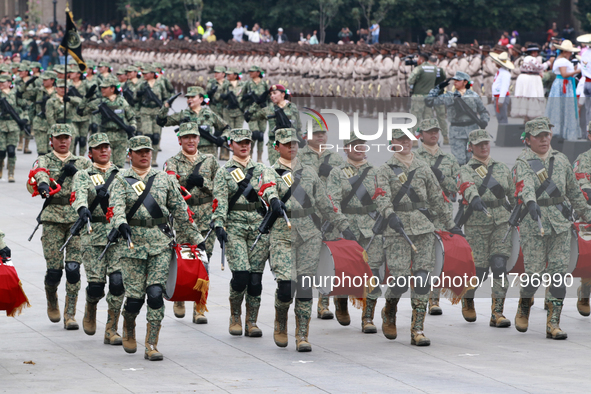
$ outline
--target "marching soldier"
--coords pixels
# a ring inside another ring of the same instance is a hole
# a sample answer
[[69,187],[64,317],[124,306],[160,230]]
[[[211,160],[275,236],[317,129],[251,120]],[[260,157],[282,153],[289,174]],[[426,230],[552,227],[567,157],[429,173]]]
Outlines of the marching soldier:
[[169,79],[164,75],[164,69],[162,64],[157,62],[156,61],[153,65],[158,75],[158,81],[163,84],[163,85],[169,96],[173,95],[175,92],[175,90]]
[[[263,70],[258,66],[252,65],[248,71],[251,79],[244,84],[242,102],[249,106],[245,109],[250,113],[255,113],[260,109],[266,107],[270,101],[268,98],[269,92],[269,87],[266,81],[262,79],[265,76]],[[257,162],[262,163],[262,158],[264,146],[264,136],[267,126],[267,120],[256,119],[248,121],[249,128],[252,132],[253,140],[256,141],[257,151]],[[252,149],[251,156],[254,151],[254,143]]]
[[[78,97],[72,96],[66,94],[65,81],[64,79],[58,79],[56,82],[56,95],[48,99],[46,105],[46,118],[47,122],[50,127],[58,123],[65,124],[72,124],[78,105],[81,103],[82,99]],[[73,137],[77,134],[77,129],[73,128]],[[64,112],[64,107],[66,104],[66,109]]]
[[516,195],[523,201],[522,209],[527,209],[529,214],[522,221],[520,225],[521,246],[523,251],[525,271],[529,279],[527,286],[522,284],[519,303],[515,321],[515,328],[521,332],[527,331],[530,311],[537,288],[534,278],[540,278],[543,273],[550,274],[551,282],[545,301],[547,312],[546,337],[554,339],[567,339],[567,333],[561,330],[559,326],[561,313],[566,290],[564,279],[570,258],[571,224],[571,210],[566,201],[570,202],[575,211],[587,223],[591,218],[591,213],[583,195],[577,184],[575,175],[566,156],[550,147],[552,133],[548,121],[543,118],[537,118],[526,123],[525,128],[525,140],[528,147],[518,158],[513,170],[513,179],[516,185]]
[[[28,65],[22,63],[19,67],[19,77],[15,81],[16,102],[21,109],[27,111],[28,117],[29,119],[33,119],[34,115],[31,110],[32,106],[32,103],[29,97],[25,98],[23,95],[25,86],[35,83],[38,78],[32,76],[33,73]],[[27,136],[25,132],[21,130],[20,133],[19,143],[17,149],[19,151],[23,151],[24,154],[29,154],[33,153],[29,149],[29,145],[31,137]],[[24,148],[23,145],[23,139],[24,141]]]
[[[107,78],[103,78],[100,83],[101,99],[95,99],[94,94],[96,90],[96,85],[92,85],[85,95],[78,109],[78,111],[83,117],[98,112],[92,119],[91,129],[106,134],[112,146],[112,158],[115,165],[120,168],[124,168],[128,139],[133,137],[136,130],[135,114],[132,108],[122,96],[117,88],[118,82],[112,75]],[[99,109],[104,105],[109,109],[106,111]],[[116,115],[119,119],[114,118]]]
[[[177,186],[165,172],[151,169],[152,151],[151,139],[147,136],[137,136],[129,140],[131,168],[120,172],[113,184],[110,199],[113,209],[112,224],[119,232],[123,240],[127,240],[129,246],[134,245],[133,249],[124,245],[119,249],[124,281],[126,300],[122,314],[124,318],[122,343],[126,353],[135,353],[137,349],[135,334],[135,321],[147,294],[147,328],[144,358],[151,361],[162,360],[163,356],[157,349],[159,334],[164,313],[163,287],[166,283],[171,256],[170,244],[172,233],[168,223],[169,212],[178,224],[177,231],[183,231],[191,244],[198,245],[199,249],[204,250],[203,238],[189,216],[188,208]],[[142,204],[136,204],[140,198]]]
[[[96,320],[97,304],[104,295],[104,290],[108,276],[109,284],[107,296],[108,314],[103,343],[113,345],[122,345],[122,338],[117,332],[118,322],[124,295],[124,289],[122,271],[115,247],[109,248],[102,259],[98,259],[107,244],[109,233],[114,230],[109,221],[112,210],[109,200],[110,188],[119,170],[111,161],[111,144],[106,133],[98,133],[90,136],[88,143],[92,167],[86,170],[77,172],[73,179],[73,199],[72,206],[79,216],[79,220],[83,223],[81,234],[82,253],[88,285],[86,289],[86,304],[83,325],[84,332],[88,335],[94,335],[96,331]],[[91,235],[84,231],[87,221],[93,222]]]
[[[412,141],[401,129],[395,129],[392,136],[392,144],[402,148],[378,170],[377,184],[385,192],[376,198],[379,212],[389,222],[384,234],[384,245],[387,265],[392,276],[386,297],[386,305],[382,311],[382,330],[387,339],[393,339],[397,337],[396,319],[397,307],[401,295],[408,291],[410,274],[416,279],[411,290],[412,319],[411,326],[411,345],[428,346],[431,342],[424,334],[423,329],[430,286],[429,274],[434,268],[434,226],[427,216],[435,217],[453,234],[463,235],[460,229],[456,227],[444,204],[442,191],[436,178],[429,166],[411,152]],[[402,236],[407,236],[416,249],[412,249],[408,241]]]
[[[49,130],[53,152],[39,157],[35,163],[29,177],[34,177],[38,192],[45,201],[38,222],[43,225],[42,241],[43,251],[47,266],[47,270],[45,278],[45,287],[47,299],[47,313],[50,320],[55,323],[60,322],[60,313],[57,295],[57,291],[64,269],[64,253],[59,250],[70,234],[70,229],[78,217],[75,210],[69,204],[72,187],[72,177],[80,170],[87,170],[92,164],[85,158],[73,155],[70,151],[73,131],[71,124],[54,124]],[[82,260],[79,236],[74,236],[67,245],[65,253],[66,289],[66,303],[64,309],[64,328],[68,330],[77,330],[79,326],[75,319],[77,298],[81,286],[80,281],[80,265]],[[61,185],[61,190],[57,193],[50,196],[50,190],[56,187],[52,178],[56,184]],[[82,231],[87,231],[85,226]]]
[[37,153],[40,157],[50,152],[48,129],[50,129],[46,119],[46,104],[49,99],[56,95],[55,81],[57,77],[54,71],[45,71],[41,76],[41,85],[37,86],[36,84],[25,85],[24,89],[23,97],[32,100],[35,116],[32,123],[32,128],[36,143],[37,149]]
[[[445,206],[450,217],[453,213],[453,205],[452,201],[455,202],[457,197],[457,184],[456,179],[460,171],[460,168],[455,157],[448,153],[444,153],[440,148],[438,144],[440,129],[437,119],[425,119],[420,123],[418,131],[422,142],[422,145],[415,152],[419,158],[426,162],[430,167],[445,195],[446,201]],[[431,293],[429,299],[429,315],[442,315],[442,310],[439,305],[440,289],[434,289]],[[434,224],[436,228],[440,230],[444,228],[445,222],[438,222]]]
[[[469,135],[469,148],[474,156],[461,169],[458,183],[463,195],[463,203],[465,208],[457,226],[464,225],[464,231],[468,242],[472,250],[475,264],[476,274],[481,285],[489,276],[489,268],[492,273],[492,301],[490,327],[510,327],[511,321],[503,316],[505,298],[509,283],[506,269],[507,261],[511,253],[512,239],[503,240],[510,214],[509,205],[514,206],[514,195],[515,189],[509,168],[503,163],[495,160],[490,156],[490,142],[493,138],[484,130],[474,130]],[[465,320],[469,322],[476,321],[476,312],[474,306],[474,295],[476,288],[468,291],[462,299],[462,313]]]
[[[227,148],[227,137],[230,127],[222,118],[215,113],[207,106],[202,105],[206,95],[202,87],[195,86],[190,86],[187,90],[186,96],[189,108],[168,116],[169,103],[165,103],[157,117],[158,124],[162,126],[175,126],[187,121],[195,123],[199,126],[199,132],[200,136],[198,150],[203,154],[210,154],[215,156],[218,146],[223,150]],[[207,133],[209,137],[203,136]]]
[[[18,143],[21,126],[7,113],[2,113],[0,117],[0,179],[2,176],[4,160],[7,156],[8,182],[15,182],[14,175],[16,160],[16,148]],[[10,106],[15,110],[20,117],[23,125],[27,124],[27,114],[21,110],[17,103],[15,92],[11,90],[12,78],[7,75],[0,75],[0,98],[5,99]]]
[[[175,183],[184,188],[191,196],[186,202],[190,209],[195,215],[196,224],[200,231],[202,236],[206,236],[211,222],[213,199],[213,180],[219,168],[219,164],[213,155],[203,153],[198,150],[200,139],[197,123],[189,122],[180,125],[177,135],[181,151],[176,155],[167,160],[164,166],[164,171],[169,174]],[[207,324],[207,318],[199,311],[196,303],[193,315],[193,324]],[[179,318],[184,317],[185,311],[184,302],[174,302],[174,315]],[[206,240],[206,251],[209,260],[212,255],[215,237],[211,236]],[[205,266],[209,273],[209,263]]]
[[[78,64],[75,61],[68,65],[69,70],[68,75],[69,82],[71,84],[68,88],[67,94],[72,97],[83,99],[88,89],[95,84],[89,83],[82,79],[83,75],[79,68]],[[74,138],[71,148],[73,153],[75,153],[76,145],[79,145],[79,155],[84,156],[86,152],[87,137],[89,133],[90,115],[80,116],[77,112],[72,119],[73,124],[77,131],[77,135]]]
[[250,156],[251,132],[247,129],[232,129],[230,133],[230,140],[233,156],[217,173],[214,180],[214,202],[215,210],[212,216],[212,225],[222,248],[222,253],[227,253],[228,263],[233,276],[230,285],[230,303],[231,313],[229,331],[231,335],[242,335],[241,311],[243,299],[246,298],[245,336],[262,337],[262,330],[256,326],[262,291],[262,279],[265,263],[269,255],[269,236],[263,235],[254,249],[250,250],[255,240],[258,224],[262,218],[257,211],[262,208],[257,192],[268,202],[278,197],[274,182],[275,176],[270,168],[266,168],[263,164],[252,161]]
[[126,69],[127,75],[127,79],[123,87],[123,94],[127,101],[134,111],[136,115],[136,129],[139,130],[141,129],[140,125],[141,119],[139,112],[139,105],[136,99],[136,93],[141,83],[139,71],[138,67],[132,66],[128,66]]
[[111,75],[112,69],[110,63],[105,61],[101,61],[98,65],[98,79],[102,80],[102,79],[106,78]]
[[[224,119],[231,129],[235,129],[242,128],[244,123],[244,116],[241,108],[243,96],[244,84],[241,78],[241,73],[235,68],[231,67],[227,69],[226,74],[227,79],[222,86],[222,94],[219,96],[225,101],[225,106],[223,110],[223,117]],[[219,156],[220,160],[228,160],[229,156],[228,152],[222,149]]]
[[223,85],[225,80],[226,72],[226,68],[223,66],[214,66],[214,78],[210,78],[207,82],[206,91],[207,95],[210,100],[209,106],[212,111],[218,116],[223,117],[223,105],[221,95],[223,92]]

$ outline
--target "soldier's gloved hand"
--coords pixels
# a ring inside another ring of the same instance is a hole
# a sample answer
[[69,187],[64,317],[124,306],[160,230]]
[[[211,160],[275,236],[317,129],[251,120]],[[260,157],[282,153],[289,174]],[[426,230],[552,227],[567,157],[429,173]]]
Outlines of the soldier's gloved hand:
[[532,200],[527,202],[527,207],[532,220],[537,221],[539,217],[540,219],[541,217],[541,210],[539,206],[535,201]]
[[162,118],[158,116],[156,119],[156,122],[158,126],[163,127],[165,126],[167,122],[167,118]]
[[445,179],[445,175],[442,172],[442,171],[437,168],[436,168],[433,166],[431,166],[431,169],[433,173],[436,177],[438,182],[440,183]]
[[225,243],[227,243],[228,239],[227,234],[224,228],[222,227],[216,227],[215,230],[216,236],[220,244]]
[[486,206],[485,205],[479,196],[475,196],[470,203],[470,206],[474,209],[472,210],[483,212],[486,210]]
[[244,118],[246,122],[250,122],[251,118],[252,120],[252,115],[248,110],[244,112]]
[[459,236],[465,237],[464,233],[462,231],[458,226],[454,226],[454,227],[448,230],[451,233],[457,235],[461,235]]
[[20,91],[17,91],[16,94],[15,94],[18,99],[21,99],[23,95],[24,94]]
[[348,228],[344,230],[343,229],[342,234],[343,238],[347,240],[356,241],[356,242],[358,241],[353,232]]
[[304,148],[307,144],[306,140],[301,136],[298,136],[298,147],[300,148]]
[[187,181],[187,188],[189,191],[192,187],[196,187],[200,188],[203,187],[204,182],[204,178],[201,175],[192,173],[188,178]]
[[11,257],[11,251],[9,247],[7,246],[2,249],[0,249],[0,258],[1,258],[5,260]]
[[392,213],[388,218],[388,223],[389,227],[396,231],[397,233],[402,234],[404,231],[404,226],[402,222],[398,216],[394,213]]
[[202,242],[197,245],[197,248],[203,251],[207,250],[206,249],[206,243],[204,242]]
[[43,199],[48,198],[49,196],[50,189],[48,184],[44,182],[39,184],[38,183],[37,188],[38,192]]
[[64,103],[70,102],[71,100],[70,101],[70,96],[66,94],[66,96],[65,94],[62,98]]
[[[97,133],[98,131],[98,125],[95,123],[91,123],[89,127],[89,130],[91,134]],[[79,115],[81,115],[80,113]]]
[[109,192],[107,188],[103,186],[97,189],[97,198],[101,199],[99,200],[108,199],[109,197]]
[[127,127],[126,125],[125,131],[128,136],[128,138],[133,138],[135,135],[136,128],[128,125]]
[[36,76],[34,76],[30,78],[25,84],[27,86],[28,86],[33,83],[39,78]]
[[587,204],[590,205],[591,205],[591,189],[587,188],[581,190],[586,194]]
[[131,238],[131,227],[126,223],[122,223],[119,227],[119,232],[123,238],[123,239],[127,239],[126,240]]
[[83,108],[79,107],[76,110],[77,115],[82,116],[84,116],[84,112]]
[[77,169],[74,165],[75,164],[67,163],[63,168],[64,174],[66,174],[68,176],[72,176],[76,174],[78,170]]
[[329,164],[322,163],[319,168],[319,175],[321,176],[328,177],[332,169],[332,166],[328,165]]
[[93,84],[86,93],[85,96],[86,99],[88,99],[92,98],[95,94],[97,89],[97,85],[95,84]]
[[273,198],[270,203],[273,213],[279,217],[283,217],[283,212],[284,212],[288,211],[284,203],[278,198]]
[[88,208],[83,206],[78,209],[78,214],[81,220],[85,223],[90,220],[92,219],[92,215],[89,209]]

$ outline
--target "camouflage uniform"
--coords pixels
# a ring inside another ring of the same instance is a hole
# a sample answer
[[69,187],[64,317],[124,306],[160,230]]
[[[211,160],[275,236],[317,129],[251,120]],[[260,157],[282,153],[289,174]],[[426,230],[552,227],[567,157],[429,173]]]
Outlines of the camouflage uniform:
[[[173,126],[181,124],[187,120],[200,126],[207,125],[211,127],[211,133],[217,136],[221,136],[226,137],[229,132],[229,127],[225,120],[220,117],[207,106],[202,106],[198,113],[194,112],[191,108],[184,109],[177,113],[168,116],[168,109],[164,105],[157,116],[162,119],[161,123],[164,126]],[[207,154],[216,155],[217,147],[216,145],[202,137],[200,137],[198,148],[200,153]],[[204,94],[203,88],[199,87],[193,86],[188,88],[186,97],[191,97],[200,94]],[[166,118],[166,124],[162,121]]]
[[[162,84],[164,88],[168,93],[169,97],[170,96],[174,95],[175,91],[175,90],[169,79],[164,75],[164,69],[163,64],[155,62],[157,63],[153,63],[153,66],[156,70],[158,74],[158,78],[157,81],[161,84]],[[157,69],[160,69],[160,72],[157,71]]]
[[[577,181],[581,190],[586,194],[587,203],[588,205],[591,197],[591,183],[590,179],[591,169],[591,149],[578,156],[573,165]],[[578,298],[577,307],[580,314],[584,316],[589,316],[591,311],[589,304],[589,300],[591,289],[591,278],[581,278],[581,284],[577,290]]]
[[[252,94],[261,99],[261,103],[260,104],[253,100],[249,100],[250,104],[245,110],[251,113],[255,113],[261,109],[266,107],[270,102],[268,95],[269,86],[266,80],[263,80],[261,75],[261,80],[257,83],[251,79],[246,82],[243,88],[243,103],[246,99],[246,95]],[[257,150],[257,161],[262,163],[262,156],[264,145],[263,137],[267,127],[267,119],[262,119],[249,120],[248,125],[250,130],[259,132],[259,138],[256,142]],[[257,66],[251,66],[248,71],[264,72],[261,68]],[[254,143],[251,149],[251,156],[254,151]]]
[[[117,332],[118,322],[124,295],[123,281],[117,248],[113,245],[100,261],[99,257],[107,243],[107,236],[113,228],[106,216],[109,205],[109,198],[107,194],[106,198],[101,199],[92,213],[92,227],[93,231],[90,235],[85,231],[81,231],[82,257],[84,262],[88,285],[86,289],[86,302],[85,315],[83,323],[85,332],[89,335],[94,335],[96,328],[96,312],[97,304],[104,295],[104,289],[107,277],[109,277],[109,290],[106,297],[108,308],[108,316],[104,339],[105,344],[121,345],[121,338]],[[89,209],[94,200],[98,198],[97,193],[106,186],[106,182],[111,181],[107,188],[109,190],[115,177],[119,170],[115,165],[111,165],[105,172],[94,166],[84,171],[78,171],[73,178],[73,192],[74,200],[71,205],[78,213],[82,207]],[[89,148],[93,148],[103,144],[110,144],[107,135],[103,133],[91,135],[89,142]]]
[[[33,104],[33,111],[35,115],[32,122],[32,131],[34,135],[37,148],[37,155],[43,155],[49,153],[50,151],[48,130],[50,126],[47,122],[46,115],[46,104],[49,99],[56,96],[56,91],[55,86],[48,90],[42,85],[32,84],[24,87],[23,98],[30,99]],[[45,80],[50,79],[58,79],[54,71],[47,71],[42,74],[41,79]]]
[[[545,236],[541,235],[537,222],[532,219],[531,215],[527,215],[520,224],[520,239],[524,258],[525,274],[530,275],[547,273],[551,275],[558,274],[564,277],[569,264],[572,223],[559,210],[557,204],[566,197],[576,212],[587,222],[591,217],[591,212],[577,183],[575,174],[566,156],[558,151],[551,150],[544,160],[528,148],[518,159],[513,169],[513,179],[516,184],[523,183],[523,188],[517,195],[524,202],[523,210],[529,205],[539,210]],[[560,316],[567,287],[563,283],[552,283],[546,296],[547,316],[546,334],[548,338],[563,339],[568,335],[559,328]],[[528,327],[529,310],[533,302],[534,295],[538,287],[530,283],[522,289],[515,324],[519,331],[525,332]],[[537,118],[526,123],[525,133],[534,136],[544,132],[551,132],[549,123],[544,118]],[[556,185],[561,197],[551,197],[545,190],[538,197],[536,191],[541,186],[541,180],[550,173],[552,181]],[[539,160],[545,169],[536,176],[529,163],[535,164]],[[548,170],[553,162],[553,170]]]
[[[36,79],[31,81],[32,77],[31,67],[26,63],[21,62],[19,69],[19,73],[24,71],[28,72],[28,76],[23,79],[19,78],[13,82],[14,90],[16,92],[17,104],[23,112],[27,111],[28,119],[34,119],[33,104],[30,97],[24,97],[23,94],[26,83],[32,84],[36,82]],[[32,152],[28,149],[31,137],[27,136],[25,132],[21,129],[20,133],[19,146],[19,151],[22,147],[22,143],[23,137],[25,142],[23,151],[26,155]]]
[[[72,124],[74,117],[77,116],[76,111],[79,104],[81,103],[82,99],[77,97],[67,96],[61,97],[56,94],[47,101],[46,108],[46,119],[49,126],[50,127],[58,123],[63,123]],[[64,80],[60,79],[56,81],[58,87],[64,87]],[[66,117],[64,122],[64,97],[67,97],[66,113],[65,114]],[[73,143],[78,132],[75,127],[73,133]],[[70,148],[71,152],[72,148]]]
[[[7,165],[9,176],[9,181],[14,183],[14,175],[16,160],[16,149],[19,139],[20,130],[19,125],[6,113],[0,115],[0,177],[4,163],[5,157],[8,157],[7,161]],[[22,120],[28,120],[28,116],[17,104],[16,96],[14,91],[11,90],[7,92],[3,91],[0,92],[0,97],[6,99],[7,101],[19,115]],[[0,82],[4,82],[11,81],[10,76],[4,75],[0,75]]]
[[[59,322],[59,309],[56,292],[64,269],[64,253],[59,250],[70,234],[71,225],[79,218],[75,210],[71,207],[69,202],[72,189],[72,175],[65,175],[65,166],[74,166],[76,170],[86,170],[92,165],[87,159],[70,154],[63,162],[52,152],[38,158],[32,169],[43,168],[49,170],[49,175],[41,170],[34,175],[37,186],[43,183],[50,184],[50,177],[56,180],[64,179],[61,185],[61,191],[52,197],[48,205],[43,211],[40,218],[43,225],[42,239],[43,251],[47,267],[47,272],[45,278],[45,287],[48,303],[48,314],[53,322]],[[74,319],[78,294],[80,287],[80,265],[82,261],[79,236],[74,236],[67,245],[65,255],[66,279],[66,304],[64,312],[64,324],[67,329],[77,329],[78,325]],[[72,135],[72,129],[70,125],[58,124],[50,128],[51,135],[55,137],[62,135]]]
[[[244,121],[243,113],[241,107],[244,87],[244,83],[241,79],[237,79],[235,87],[229,80],[225,80],[222,86],[222,97],[233,91],[240,107],[231,109],[229,107],[230,103],[227,98],[223,99],[225,103],[223,111],[223,118],[229,125],[231,129],[242,128]],[[225,74],[238,74],[237,70],[233,68],[228,68]]]
[[[468,135],[471,131],[481,128],[465,113],[459,113],[454,103],[455,99],[462,99],[479,117],[483,122],[488,123],[490,119],[490,116],[478,94],[469,88],[462,97],[458,92],[442,94],[434,98],[433,105],[445,105],[448,112],[448,118],[451,123],[449,130],[450,143],[453,155],[456,157],[460,165],[466,164],[472,155],[467,151]],[[468,75],[464,72],[458,71],[454,78],[460,78],[470,80]],[[428,95],[433,96],[438,94],[438,90],[434,89]]]
[[[87,139],[89,134],[90,116],[89,114],[79,115],[77,112],[72,119],[72,123],[77,130],[77,134],[73,139],[71,149],[72,153],[75,153],[76,145],[79,145],[79,155],[84,156],[86,152]],[[77,87],[72,80],[68,85],[69,94],[74,87],[79,95],[80,96],[75,96],[83,99],[87,91],[94,83],[85,80],[81,80]],[[75,62],[68,65],[69,72],[80,72],[78,64]],[[96,90],[100,93],[99,89]]]
[[141,117],[139,113],[139,104],[135,97],[136,97],[136,93],[142,81],[138,79],[137,74],[140,71],[134,66],[130,66],[126,68],[126,72],[135,72],[135,78],[128,78],[128,79],[123,86],[123,89],[129,89],[133,98],[132,103],[129,103],[132,107],[136,116],[136,120],[137,130],[141,130]]
[[[512,243],[510,238],[503,242],[510,214],[508,207],[514,206],[514,199],[515,186],[512,181],[511,172],[505,164],[489,157],[488,162],[484,163],[474,158],[461,168],[458,184],[466,187],[463,193],[463,199],[469,207],[476,197],[481,198],[491,217],[486,216],[483,212],[474,210],[464,226],[464,231],[473,253],[477,277],[483,282],[489,274],[489,269],[492,269],[492,309],[490,326],[505,327],[510,326],[510,321],[503,316],[504,302],[509,280],[506,276],[506,264],[511,252]],[[474,309],[474,289],[467,292],[462,302],[464,316],[469,321],[474,321],[476,317]],[[475,145],[485,141],[493,141],[485,130],[475,130],[469,134],[470,144]],[[489,189],[485,186],[481,186],[489,173],[492,173],[490,180],[495,180],[500,187],[494,186]],[[484,193],[479,193],[480,187],[484,187]]]
[[[414,275],[428,278],[428,273],[434,269],[434,224],[418,208],[423,207],[429,209],[431,216],[443,223],[446,229],[452,229],[455,225],[445,205],[441,189],[434,174],[426,163],[415,156],[409,168],[394,156],[378,169],[378,186],[386,193],[376,198],[379,211],[383,217],[389,219],[391,214],[397,213],[410,239],[418,249],[414,252],[404,238],[388,225],[384,233],[384,246],[386,253],[386,262],[393,279]],[[428,345],[429,341],[422,333],[428,298],[429,284],[427,279],[420,287],[414,286],[411,291],[411,303],[413,310],[411,329],[411,344]],[[396,338],[395,318],[397,306],[400,297],[409,288],[400,281],[400,285],[389,287],[386,296],[386,305],[382,312],[384,323],[382,329],[389,339]],[[394,207],[392,203],[411,171],[415,171],[411,184],[421,202],[413,202],[406,193],[398,205]],[[395,130],[392,138],[399,138],[404,135],[402,131]],[[394,335],[386,334],[389,327],[394,329]],[[397,168],[401,173],[398,177],[391,166]]]
[[[223,105],[221,97],[223,87],[224,79],[219,81],[214,78],[210,78],[207,82],[205,90],[210,100],[210,108],[217,116],[223,117]],[[215,66],[213,72],[216,73],[225,73],[227,69],[223,66]]]
[[[114,228],[121,229],[122,224],[128,224],[131,228],[131,239],[135,246],[132,250],[123,245],[119,250],[121,258],[120,264],[123,268],[126,302],[122,314],[124,321],[123,345],[127,352],[135,352],[135,320],[144,302],[144,297],[148,296],[146,348],[145,358],[153,360],[161,357],[156,348],[159,332],[165,309],[162,294],[167,278],[171,258],[170,239],[161,229],[168,221],[169,212],[178,224],[177,231],[184,231],[191,243],[196,245],[203,242],[203,238],[194,223],[190,222],[187,205],[183,199],[177,185],[165,172],[152,169],[142,178],[132,168],[120,172],[112,187],[110,202],[114,206],[112,222]],[[154,219],[143,204],[129,221],[126,217],[127,213],[139,197],[135,190],[126,178],[133,179],[132,183],[147,182],[154,177],[150,193],[162,211],[163,217]],[[150,137],[138,136],[129,140],[130,150],[152,149]]]
[[[232,335],[242,335],[242,327],[240,318],[242,301],[246,294],[246,319],[245,336],[261,336],[262,332],[256,325],[262,290],[262,275],[265,263],[269,255],[269,243],[268,236],[262,236],[254,250],[249,251],[256,237],[258,226],[262,219],[257,210],[261,203],[257,197],[257,193],[263,184],[267,185],[275,180],[275,176],[271,169],[250,160],[245,167],[232,158],[217,172],[214,181],[214,197],[218,204],[212,216],[212,224],[214,228],[226,228],[228,241],[225,247],[229,266],[232,272],[233,277],[230,284],[230,301],[231,311],[230,326]],[[241,194],[232,210],[228,211],[229,200],[238,192],[240,174],[246,175],[252,173],[250,184],[252,188],[248,198]],[[251,138],[251,132],[246,129],[233,129],[230,133],[230,140],[238,142]],[[275,186],[271,186],[266,189],[261,197],[268,201],[278,197]]]
[[[97,129],[101,132],[106,134],[111,144],[112,150],[112,162],[118,167],[123,168],[125,164],[125,159],[127,154],[128,134],[123,130],[114,122],[109,120],[101,114],[98,113],[92,116],[92,123],[97,125]],[[99,106],[104,103],[118,116],[122,119],[123,123],[137,130],[134,110],[121,95],[115,94],[109,98],[103,97],[91,100],[84,98],[80,104],[79,110],[84,116],[89,115],[98,110]],[[100,87],[106,87],[115,86],[118,82],[112,78],[105,78],[101,83]]]
[[[191,210],[195,214],[196,224],[200,231],[201,235],[205,237],[210,229],[209,225],[211,221],[213,196],[213,180],[220,166],[214,156],[198,152],[198,156],[193,161],[181,151],[176,155],[167,160],[164,166],[164,170],[179,187],[186,187],[188,192],[193,196],[186,202]],[[181,125],[180,130],[177,136],[181,137],[185,135],[199,135],[196,123],[188,122]],[[187,186],[189,178],[198,166],[197,173],[204,178],[202,186],[195,185]],[[212,255],[215,237],[212,235],[206,240],[206,251],[209,260]],[[196,309],[197,305],[195,305],[193,322],[197,322],[198,318]],[[209,264],[204,264],[208,272],[209,272]],[[185,243],[185,240],[180,239],[178,243]],[[184,312],[184,302],[180,302],[181,304]],[[174,306],[182,307],[179,304]]]

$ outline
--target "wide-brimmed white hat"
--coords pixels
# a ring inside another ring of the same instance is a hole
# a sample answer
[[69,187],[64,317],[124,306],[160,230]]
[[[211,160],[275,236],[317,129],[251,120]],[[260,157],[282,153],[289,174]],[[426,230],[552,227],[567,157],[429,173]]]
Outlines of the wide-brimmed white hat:
[[586,34],[584,35],[578,36],[576,40],[577,41],[580,43],[588,44],[591,43],[591,34]]
[[568,52],[575,53],[580,51],[580,49],[576,48],[575,48],[570,40],[564,40],[560,45],[558,44],[554,44],[554,47],[557,49]]
[[509,57],[507,52],[502,52],[501,54],[497,54],[497,53],[492,52],[488,55],[493,59],[493,61],[501,66],[511,70],[515,68],[514,64],[510,61]]

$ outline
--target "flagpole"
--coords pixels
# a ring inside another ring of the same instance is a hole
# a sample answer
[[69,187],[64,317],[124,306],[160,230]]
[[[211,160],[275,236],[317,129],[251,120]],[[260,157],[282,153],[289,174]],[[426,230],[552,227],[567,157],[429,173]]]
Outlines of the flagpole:
[[[64,89],[64,124],[66,124],[67,112],[67,103],[66,99],[67,91],[68,69],[68,32],[67,27],[66,25],[65,34],[65,40],[66,44],[65,49],[65,66]],[[69,5],[67,4],[65,9],[66,15],[66,21],[67,21],[69,10]]]

